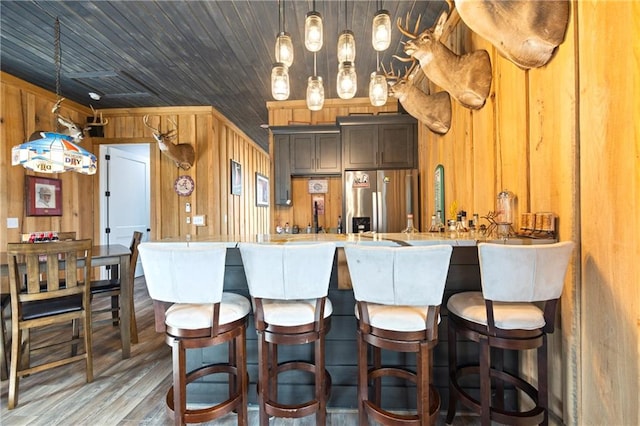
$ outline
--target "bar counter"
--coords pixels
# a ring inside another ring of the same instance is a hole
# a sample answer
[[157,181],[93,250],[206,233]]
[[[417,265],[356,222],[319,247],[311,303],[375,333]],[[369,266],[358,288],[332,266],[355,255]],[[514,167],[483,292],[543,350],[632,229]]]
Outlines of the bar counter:
[[[433,382],[442,397],[441,409],[445,408],[448,401],[447,318],[446,302],[451,295],[458,292],[480,289],[480,276],[476,243],[486,241],[507,244],[531,244],[548,243],[555,240],[539,239],[478,240],[467,236],[451,238],[449,233],[387,234],[276,234],[251,236],[238,238],[233,236],[205,237],[193,236],[187,239],[192,242],[219,242],[228,245],[224,289],[250,297],[238,245],[242,242],[256,242],[268,244],[295,244],[332,241],[336,243],[337,249],[329,289],[329,297],[333,304],[332,325],[326,343],[326,367],[332,377],[332,390],[328,407],[357,409],[357,360],[355,302],[342,247],[346,244],[387,245],[402,246],[448,244],[454,246],[443,299],[439,329],[439,343],[434,350],[433,369]],[[300,372],[290,372],[279,375],[279,398],[285,403],[300,400],[300,394],[311,397],[313,388],[312,378]],[[190,385],[189,402],[202,403],[224,399],[227,394],[226,377],[209,376],[206,381],[201,380]],[[415,409],[415,387],[409,383],[389,381],[383,384],[383,400],[390,409]],[[247,335],[248,370],[250,377],[249,402],[256,404],[257,358],[256,335],[251,315]],[[189,351],[187,367],[190,370],[225,356],[225,350],[220,348]],[[415,358],[409,354],[383,352],[383,364],[415,366]],[[312,354],[311,346],[281,348],[282,359],[308,359]],[[461,340],[458,344],[459,356],[465,357],[470,361],[477,357],[477,346]],[[514,357],[505,357],[505,367],[516,369],[518,359]],[[161,240],[166,242],[186,241],[185,237]],[[477,389],[469,388],[468,392],[477,393]]]

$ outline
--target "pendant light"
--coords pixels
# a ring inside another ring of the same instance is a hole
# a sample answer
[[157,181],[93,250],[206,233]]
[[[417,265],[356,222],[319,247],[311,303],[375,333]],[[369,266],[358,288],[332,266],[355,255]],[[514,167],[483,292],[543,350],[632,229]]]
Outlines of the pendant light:
[[308,83],[306,95],[306,101],[308,109],[312,111],[318,111],[322,109],[324,102],[325,95],[324,94],[324,89],[322,77],[316,75],[316,54],[314,51],[314,75],[308,78]]
[[387,103],[388,93],[388,88],[385,75],[380,72],[379,63],[379,53],[377,53],[377,71],[374,71],[371,75],[369,86],[369,95],[370,101],[373,106],[382,106]]
[[284,0],[279,0],[279,32],[276,39],[275,52],[276,63],[273,64],[271,75],[271,85],[272,95],[275,100],[285,100],[289,98],[290,92],[290,86],[288,70],[293,61],[293,48],[290,35],[284,29]]
[[[41,138],[29,141],[12,147],[12,165],[20,165],[27,169],[42,173],[57,173],[69,171],[73,171],[83,174],[92,175],[96,173],[97,167],[97,158],[91,153],[76,144],[74,138],[65,134],[58,133],[60,121],[56,113],[56,132],[40,132]],[[60,93],[61,54],[60,39],[60,22],[56,17],[54,31],[54,61],[56,69],[56,93],[58,106],[62,99]]]
[[348,29],[347,8],[347,0],[345,0],[345,29],[339,36],[337,47],[337,54],[339,65],[337,77],[337,90],[338,96],[342,99],[350,99],[354,97],[357,90],[357,77],[355,69],[355,55],[356,51],[354,34]]
[[323,42],[323,24],[321,15],[315,9],[315,0],[313,0],[313,10],[307,13],[305,21],[305,47],[311,52],[318,52],[322,48]]
[[283,63],[286,67],[291,67],[294,58],[294,54],[292,40],[290,34],[285,29],[286,25],[285,18],[284,0],[278,0],[279,8],[279,32],[276,39],[275,54],[276,63],[277,62]]
[[375,15],[372,24],[372,45],[376,51],[384,51],[389,47],[391,39],[391,19],[388,11],[381,8],[381,2],[380,2],[377,13]]
[[338,94],[341,99],[350,99],[355,96],[357,89],[357,77],[354,65],[351,61],[346,61],[339,64],[339,69],[337,79],[337,90]]

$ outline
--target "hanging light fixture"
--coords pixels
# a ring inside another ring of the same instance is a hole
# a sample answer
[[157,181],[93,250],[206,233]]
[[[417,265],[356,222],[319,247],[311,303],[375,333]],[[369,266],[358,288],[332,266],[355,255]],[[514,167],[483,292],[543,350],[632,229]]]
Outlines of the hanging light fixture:
[[314,75],[308,78],[308,84],[306,94],[306,101],[308,109],[312,111],[318,111],[322,109],[324,102],[325,97],[322,77],[316,75],[316,54],[314,51]]
[[340,98],[345,99],[350,99],[354,97],[356,93],[357,89],[357,77],[355,69],[352,62],[346,61],[339,64],[339,69],[337,79],[337,91]]
[[290,34],[285,30],[286,25],[285,18],[284,0],[278,0],[279,8],[279,32],[276,39],[275,52],[275,56],[276,62],[283,63],[286,67],[290,67],[293,63],[294,55],[292,40]]
[[323,42],[323,24],[321,15],[315,9],[315,0],[313,0],[313,10],[307,13],[305,21],[305,47],[311,52],[318,52],[322,48]]
[[[55,132],[40,132],[41,138],[29,141],[12,147],[12,165],[21,165],[27,169],[42,173],[58,173],[68,171],[73,171],[84,174],[91,175],[95,174],[97,169],[97,159],[94,155],[76,144],[73,137]],[[60,93],[61,52],[60,43],[60,22],[56,17],[54,29],[54,61],[56,68],[56,85],[57,107],[62,100]],[[59,118],[56,112],[56,126],[59,127]]]
[[288,70],[293,61],[293,48],[290,35],[284,29],[284,0],[278,0],[279,12],[279,32],[276,39],[275,50],[275,57],[276,61],[273,65],[271,75],[271,85],[272,95],[275,100],[285,100],[289,98],[290,92],[290,86]]
[[391,19],[388,11],[381,8],[382,6],[380,1],[378,8],[378,10],[374,17],[372,24],[372,45],[376,51],[384,51],[389,47],[391,39]]
[[369,86],[369,95],[370,101],[373,106],[380,106],[384,105],[387,101],[388,95],[388,88],[385,76],[380,72],[379,61],[379,53],[377,53],[377,71],[374,71],[371,75]]

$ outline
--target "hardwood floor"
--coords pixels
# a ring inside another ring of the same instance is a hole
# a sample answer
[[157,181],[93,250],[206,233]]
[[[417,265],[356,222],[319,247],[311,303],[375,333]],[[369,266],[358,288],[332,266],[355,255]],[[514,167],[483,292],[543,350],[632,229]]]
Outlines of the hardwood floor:
[[[108,324],[95,324],[93,332],[94,364],[94,381],[86,385],[84,364],[77,363],[24,378],[20,381],[18,406],[12,410],[7,409],[8,380],[1,383],[0,424],[7,425],[167,425],[174,423],[166,409],[165,394],[171,383],[171,351],[164,341],[163,335],[155,332],[153,321],[153,311],[143,278],[137,278],[135,289],[135,299],[139,336],[139,343],[132,346],[131,358],[122,361],[118,329]],[[357,413],[353,410],[333,409],[328,416],[328,425],[352,426],[357,424]],[[315,426],[314,416],[301,419],[273,419],[271,425]],[[32,333],[33,342],[45,341],[58,333],[71,332],[59,327],[38,333]],[[478,425],[479,421],[477,417],[457,416],[454,425]],[[207,424],[224,425],[236,425],[236,415],[232,414],[223,419]],[[258,424],[258,412],[255,406],[249,406],[249,418],[251,426]],[[108,303],[108,298],[94,299],[94,309]],[[44,354],[31,357],[34,363],[48,355]],[[439,424],[444,424],[444,415],[440,415]]]

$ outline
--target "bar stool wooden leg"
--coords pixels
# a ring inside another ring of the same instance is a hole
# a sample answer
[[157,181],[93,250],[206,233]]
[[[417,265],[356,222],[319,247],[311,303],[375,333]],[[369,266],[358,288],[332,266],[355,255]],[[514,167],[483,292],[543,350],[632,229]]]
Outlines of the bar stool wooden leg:
[[367,416],[365,410],[365,405],[368,400],[368,379],[367,368],[362,368],[363,365],[368,365],[367,345],[360,330],[357,331],[358,349],[358,399],[359,425],[367,425]]

